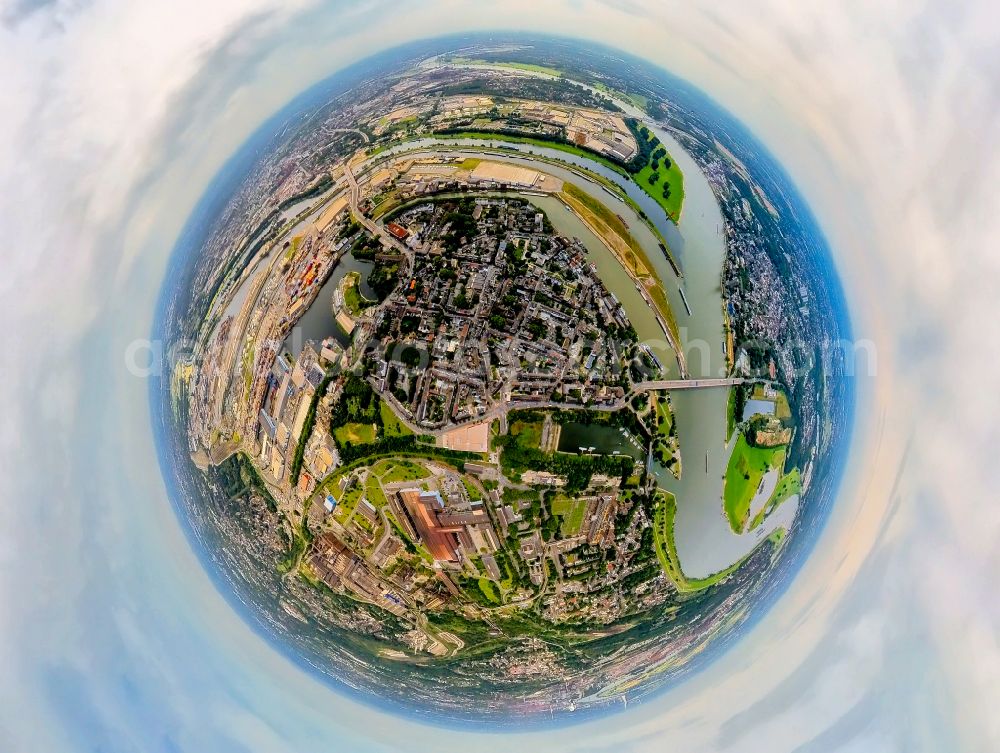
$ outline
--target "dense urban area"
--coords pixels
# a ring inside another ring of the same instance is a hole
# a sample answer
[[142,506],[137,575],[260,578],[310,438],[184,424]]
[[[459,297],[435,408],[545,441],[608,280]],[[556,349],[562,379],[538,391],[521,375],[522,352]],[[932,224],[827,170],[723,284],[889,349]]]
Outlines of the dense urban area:
[[[429,56],[332,96],[258,164],[201,251],[185,296],[173,302],[179,338],[195,345],[173,368],[169,401],[199,478],[182,483],[186,493],[225,500],[192,513],[222,546],[234,582],[265,592],[277,613],[264,618],[331,663],[333,675],[361,674],[430,696],[429,705],[454,711],[453,693],[488,675],[493,687],[483,709],[568,710],[626,700],[641,684],[682,669],[711,639],[746,617],[746,599],[769,588],[763,576],[779,561],[812,484],[827,472],[825,454],[846,421],[846,402],[831,376],[843,363],[820,344],[835,307],[806,239],[796,248],[780,180],[737,157],[739,135],[713,133],[683,99],[670,100],[636,70],[599,69],[571,47],[539,51],[485,47]],[[722,213],[715,237],[720,257],[704,293],[695,293],[696,271],[673,239],[689,222],[685,191],[696,201],[695,169]],[[699,566],[683,536],[687,504],[707,505],[734,556]],[[704,447],[683,431],[687,402],[703,392],[718,402],[721,418]],[[715,501],[685,499],[693,478],[717,489]],[[691,341],[703,311],[712,311],[704,354]],[[678,165],[678,147],[691,156],[691,169]]]

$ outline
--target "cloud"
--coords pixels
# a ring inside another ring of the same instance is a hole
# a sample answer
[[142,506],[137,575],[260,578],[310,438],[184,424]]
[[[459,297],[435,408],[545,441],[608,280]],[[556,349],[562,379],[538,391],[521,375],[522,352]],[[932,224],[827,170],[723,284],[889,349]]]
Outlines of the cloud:
[[[1000,124],[1000,18],[993,2],[806,4],[784,0],[725,6],[709,2],[419,2],[318,5],[273,1],[136,3],[96,0],[90,3],[12,3],[0,11],[0,224],[5,266],[0,281],[4,389],[0,398],[0,596],[0,746],[7,750],[309,751],[330,749],[499,750],[516,743],[547,750],[994,750],[1000,748],[1000,725],[991,711],[1000,699],[997,590],[1000,512],[996,505],[1000,357],[995,307],[1000,296],[1000,152],[990,147]],[[703,87],[751,127],[802,187],[831,241],[860,336],[878,343],[880,373],[862,386],[859,435],[844,493],[816,552],[782,601],[738,647],[701,674],[654,702],[593,725],[514,738],[446,733],[387,717],[338,697],[267,648],[220,599],[189,549],[164,496],[148,432],[145,387],[122,369],[123,346],[149,332],[152,305],[173,240],[211,177],[256,126],[296,93],[351,60],[406,40],[455,30],[514,26],[598,38],[656,61]]]

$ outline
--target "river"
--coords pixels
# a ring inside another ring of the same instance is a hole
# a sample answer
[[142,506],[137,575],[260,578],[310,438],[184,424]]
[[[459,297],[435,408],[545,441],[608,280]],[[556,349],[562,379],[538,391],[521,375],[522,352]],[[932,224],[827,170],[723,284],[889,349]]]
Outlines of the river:
[[[702,578],[721,571],[750,554],[756,546],[778,528],[789,528],[797,510],[798,498],[788,499],[754,531],[741,535],[733,533],[722,506],[723,480],[735,442],[726,445],[728,389],[722,388],[674,391],[671,396],[682,457],[682,473],[679,481],[663,468],[656,469],[661,485],[676,495],[675,542],[682,569],[689,578]],[[692,308],[688,333],[681,332],[691,376],[725,376],[727,367],[724,349],[724,325],[721,280],[725,253],[724,220],[710,184],[696,163],[666,131],[657,127],[653,129],[685,175],[685,199],[678,230],[684,239],[684,269],[687,296]]]
[[[724,222],[711,186],[695,162],[665,130],[653,128],[684,174],[685,202],[679,223],[674,225],[651,197],[635,184],[611,169],[580,156],[544,147],[479,139],[420,139],[398,145],[379,154],[375,161],[403,153],[418,155],[440,146],[448,146],[456,156],[482,156],[483,148],[490,149],[489,159],[538,168],[531,155],[581,166],[617,184],[643,209],[666,240],[684,276],[678,277],[659,249],[656,237],[628,205],[610,197],[602,185],[570,168],[546,163],[543,171],[574,184],[604,202],[611,201],[647,254],[663,284],[678,324],[690,377],[719,377],[727,374],[721,281],[725,251]],[[722,507],[723,478],[734,443],[725,444],[729,392],[723,388],[674,391],[672,401],[681,449],[683,473],[678,481],[664,467],[653,467],[660,485],[676,495],[675,541],[682,568],[689,578],[701,578],[720,572],[749,554],[757,544],[777,528],[791,526],[799,501],[793,497],[787,501],[755,531],[741,535],[733,534]],[[605,245],[555,197],[521,194],[546,212],[558,232],[581,240],[607,287],[618,296],[639,336],[660,356],[670,350],[651,310],[620,263]],[[320,338],[335,331],[326,288],[301,323],[304,338]],[[581,428],[571,438],[579,446],[592,446],[627,452],[633,448],[621,437],[605,437]],[[671,357],[662,357],[670,379],[677,376],[676,361]],[[619,102],[628,114],[643,117],[631,104]],[[345,271],[343,261],[330,280],[339,279]],[[682,287],[692,313],[688,313],[680,292]],[[491,149],[503,142],[503,153]]]
[[[725,252],[724,220],[710,184],[695,162],[664,129],[652,128],[685,175],[685,200],[680,222],[675,226],[640,187],[600,164],[559,150],[524,144],[503,144],[511,150],[572,163],[599,174],[621,187],[645,211],[666,240],[684,275],[680,280],[659,251],[655,237],[628,206],[618,201],[616,206],[643,247],[665,285],[679,328],[691,377],[721,377],[727,374],[721,281]],[[689,578],[705,578],[743,559],[777,528],[790,528],[798,507],[797,496],[786,501],[753,532],[734,535],[722,506],[723,480],[734,444],[725,443],[729,392],[723,388],[674,391],[672,401],[681,449],[683,473],[678,481],[664,467],[653,467],[660,485],[676,495],[675,540],[682,569]],[[530,196],[531,200],[546,211],[558,232],[579,238],[587,248],[606,286],[619,297],[641,340],[651,340],[661,353],[665,343],[653,314],[618,261],[597,237],[555,198]],[[402,144],[392,150],[398,153],[445,145],[456,147],[488,147],[502,142],[479,139],[427,139]],[[545,164],[544,171],[580,187],[605,202],[609,195],[598,183],[567,168]],[[579,431],[572,440],[578,445],[597,447],[608,438]],[[529,166],[530,158],[517,157],[507,151],[489,154],[489,158]],[[692,314],[687,313],[678,288],[683,287]],[[674,376],[677,368],[672,359],[662,359]],[[610,443],[607,448],[625,451],[628,445]],[[476,156],[477,152],[469,150],[458,155]]]

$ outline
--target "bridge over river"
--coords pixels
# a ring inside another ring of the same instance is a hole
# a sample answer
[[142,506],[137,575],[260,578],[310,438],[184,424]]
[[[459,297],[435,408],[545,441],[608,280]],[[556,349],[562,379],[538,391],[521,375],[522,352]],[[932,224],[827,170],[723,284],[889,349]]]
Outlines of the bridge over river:
[[743,378],[713,378],[703,379],[682,379],[638,382],[632,385],[632,390],[641,392],[667,390],[680,390],[736,386],[745,382]]

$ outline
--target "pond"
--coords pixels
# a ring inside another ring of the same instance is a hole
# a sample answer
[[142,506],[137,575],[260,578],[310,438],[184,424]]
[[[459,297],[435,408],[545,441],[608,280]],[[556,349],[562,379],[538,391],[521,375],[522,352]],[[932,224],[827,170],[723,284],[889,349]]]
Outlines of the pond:
[[565,453],[616,454],[628,455],[639,460],[644,459],[646,454],[640,440],[623,428],[597,424],[572,423],[562,424],[559,439],[558,450]]

